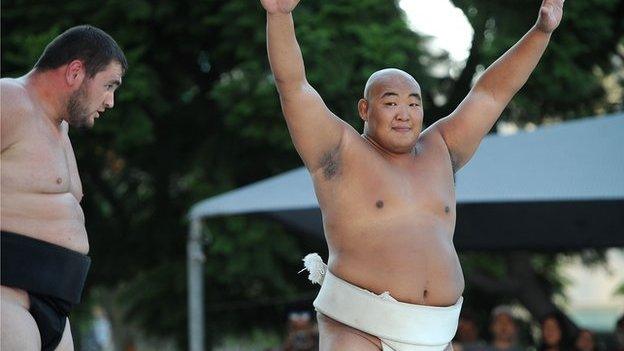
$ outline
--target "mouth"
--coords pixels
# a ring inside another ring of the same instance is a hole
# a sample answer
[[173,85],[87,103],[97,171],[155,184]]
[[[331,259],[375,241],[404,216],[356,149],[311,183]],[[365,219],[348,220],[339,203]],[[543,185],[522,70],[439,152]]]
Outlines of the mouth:
[[392,127],[392,131],[393,130],[400,133],[407,133],[411,131],[412,129],[412,128],[405,126],[395,126],[397,127]]

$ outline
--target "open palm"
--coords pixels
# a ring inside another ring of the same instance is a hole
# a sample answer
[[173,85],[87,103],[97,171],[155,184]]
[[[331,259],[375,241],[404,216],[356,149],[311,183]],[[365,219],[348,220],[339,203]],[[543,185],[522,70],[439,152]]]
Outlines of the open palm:
[[261,3],[265,10],[270,13],[288,13],[292,12],[299,2],[301,0],[261,0]]
[[563,13],[563,8],[564,0],[543,0],[537,22],[537,27],[541,30],[547,33],[553,32],[557,28],[561,21]]

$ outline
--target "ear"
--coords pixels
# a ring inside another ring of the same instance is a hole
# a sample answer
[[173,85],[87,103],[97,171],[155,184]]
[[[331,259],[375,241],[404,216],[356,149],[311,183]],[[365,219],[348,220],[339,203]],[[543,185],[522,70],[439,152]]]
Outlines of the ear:
[[361,119],[366,122],[368,118],[368,109],[369,105],[367,100],[363,98],[358,101],[358,112]]
[[73,60],[68,64],[66,69],[65,76],[67,84],[71,87],[79,87],[82,83],[86,76],[86,71],[83,62],[79,60]]

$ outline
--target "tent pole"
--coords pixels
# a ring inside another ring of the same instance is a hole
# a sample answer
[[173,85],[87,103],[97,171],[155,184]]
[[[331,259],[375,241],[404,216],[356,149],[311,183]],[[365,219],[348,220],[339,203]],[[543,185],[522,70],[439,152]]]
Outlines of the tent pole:
[[203,242],[202,237],[202,223],[201,218],[196,218],[191,221],[187,243],[187,266],[188,300],[188,325],[189,351],[204,351],[204,308],[203,304],[204,294],[204,278],[203,267],[205,259],[202,246]]

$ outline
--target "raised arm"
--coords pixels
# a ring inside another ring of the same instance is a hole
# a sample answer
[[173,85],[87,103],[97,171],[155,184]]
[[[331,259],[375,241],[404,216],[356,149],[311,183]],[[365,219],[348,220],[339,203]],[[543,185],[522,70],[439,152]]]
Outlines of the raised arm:
[[552,33],[558,26],[562,17],[564,0],[543,0],[537,22],[522,39],[489,67],[478,80],[467,96],[451,114],[435,123],[432,127],[440,132],[448,147],[453,165],[455,172],[468,162],[476,150],[479,144],[495,123],[504,109],[515,94],[525,83],[539,61],[546,48]]
[[296,40],[293,19],[291,13],[300,0],[260,0],[267,13],[267,45],[269,60],[275,79],[280,97],[282,108],[292,139],[297,150],[308,169],[313,173],[324,165],[324,161],[340,150],[342,138],[347,129],[348,125],[337,117],[328,109],[320,96],[306,80],[304,64],[300,48]]

